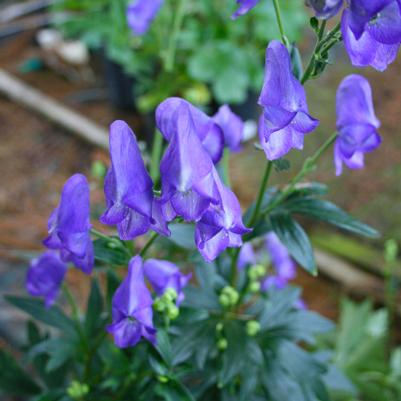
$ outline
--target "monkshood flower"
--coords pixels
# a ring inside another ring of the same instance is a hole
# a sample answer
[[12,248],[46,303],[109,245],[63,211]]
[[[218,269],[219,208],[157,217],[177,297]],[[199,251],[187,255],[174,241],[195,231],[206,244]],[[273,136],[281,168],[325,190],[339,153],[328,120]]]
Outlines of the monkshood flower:
[[242,247],[239,255],[237,267],[241,270],[248,266],[257,264],[256,257],[252,244],[250,242],[246,242]]
[[146,286],[144,279],[142,260],[140,256],[136,256],[130,260],[128,268],[128,274],[116,291],[112,300],[112,324],[107,327],[107,331],[113,335],[115,343],[118,347],[122,348],[134,346],[139,342],[142,337],[155,345],[156,339],[156,331],[153,324],[153,314],[152,305],[153,303],[150,291]]
[[235,13],[233,14],[231,18],[234,19],[238,18],[240,16],[244,15],[258,4],[260,0],[238,0],[236,1],[239,6]]
[[136,35],[144,35],[149,29],[151,24],[157,15],[165,0],[135,0],[127,7],[127,19],[128,25],[131,29]]
[[356,0],[351,0],[349,9],[345,10],[342,16],[341,27],[345,47],[353,65],[359,67],[371,66],[380,71],[384,71],[390,63],[394,61],[397,55],[401,42],[401,3],[397,0],[372,0],[368,1]]
[[308,0],[309,4],[313,9],[317,18],[328,19],[334,17],[340,10],[343,4],[343,0]]
[[101,223],[108,225],[117,225],[119,235],[122,240],[130,240],[145,233],[151,228],[163,235],[169,235],[168,230],[164,220],[162,208],[159,201],[153,197],[153,183],[145,167],[134,133],[124,121],[115,121],[110,128],[110,155],[112,164],[105,177],[104,189],[106,200],[106,210],[100,218]]
[[203,215],[200,221],[196,224],[195,233],[195,242],[199,251],[206,261],[210,262],[217,258],[221,252],[230,247],[238,247],[242,246],[242,235],[250,232],[251,230],[245,227],[242,221],[242,215],[239,201],[233,192],[228,188],[223,185],[218,175],[216,170],[213,171],[214,177],[220,197],[220,203],[217,205],[211,205],[207,211]]
[[219,108],[217,113],[213,117],[213,119],[223,131],[224,139],[224,145],[230,149],[231,151],[236,152],[240,150],[240,145],[243,138],[244,132],[244,124],[240,117],[233,113],[228,105],[224,105]]
[[26,287],[27,291],[30,295],[44,298],[46,307],[50,307],[54,302],[58,295],[59,291],[67,270],[67,266],[60,258],[56,252],[48,251],[32,261],[26,275]]
[[303,147],[304,135],[314,130],[317,126],[319,122],[308,114],[308,108],[306,100],[305,90],[299,81],[295,77],[292,72],[290,56],[286,47],[277,40],[272,40],[268,47],[266,53],[265,76],[263,88],[258,102],[263,108],[263,115],[260,120],[259,127],[259,134],[261,143],[266,155],[269,160],[274,160],[283,156],[293,148],[302,149]]
[[272,288],[282,289],[287,285],[289,281],[295,278],[296,274],[296,265],[289,254],[287,249],[281,242],[275,233],[271,232],[266,236],[266,247],[269,253],[274,270],[274,274],[266,278],[262,284],[262,289],[265,290]]
[[87,274],[90,274],[94,265],[94,253],[93,244],[90,237],[90,192],[88,182],[85,176],[79,174],[75,174],[67,180],[63,188],[59,205],[53,212],[50,217],[48,223],[48,236],[43,242],[46,247],[50,249],[60,250],[61,259],[65,262],[70,262]]
[[377,131],[380,125],[379,121],[375,115],[372,98],[372,92],[368,81],[363,77],[359,75],[350,75],[342,81],[337,92],[337,125],[338,137],[335,144],[334,153],[334,157],[337,175],[342,174],[342,166],[344,162],[351,169],[359,169],[364,167],[364,153],[373,151],[380,145],[381,139]]
[[214,179],[213,173],[214,167],[212,160],[202,145],[198,136],[195,130],[195,126],[189,106],[185,103],[181,103],[173,117],[175,125],[174,131],[160,165],[162,190],[162,202],[169,204],[173,212],[177,215],[182,217],[187,221],[195,221],[199,220],[210,205],[219,203],[220,199]]
[[156,113],[156,122],[157,126],[164,137],[168,142],[175,135],[177,128],[177,121],[180,117],[180,113],[178,112],[183,105],[186,105],[191,116],[194,126],[194,132],[196,133],[202,144],[212,159],[213,163],[217,163],[222,157],[224,146],[224,136],[222,128],[210,117],[187,101],[183,99],[175,97],[171,97],[162,102],[157,108]]
[[176,303],[178,307],[185,298],[183,290],[190,280],[192,276],[191,274],[185,275],[181,273],[179,268],[174,264],[168,261],[152,259],[147,259],[144,263],[143,267],[145,276],[146,276],[157,295],[161,296],[169,289],[174,289],[177,295]]

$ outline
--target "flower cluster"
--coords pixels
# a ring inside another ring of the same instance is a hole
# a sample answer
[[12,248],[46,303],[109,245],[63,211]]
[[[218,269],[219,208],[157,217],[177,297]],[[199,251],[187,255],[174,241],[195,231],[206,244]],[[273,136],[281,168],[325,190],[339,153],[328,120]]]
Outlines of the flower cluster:
[[[116,227],[120,241],[131,241],[151,230],[162,236],[171,236],[169,225],[174,220],[194,225],[194,243],[206,262],[214,261],[226,248],[237,248],[238,263],[233,262],[234,271],[247,269],[248,289],[251,293],[282,290],[296,275],[296,267],[287,249],[272,231],[265,236],[265,246],[274,269],[269,273],[249,241],[243,245],[243,236],[252,231],[244,225],[239,201],[234,193],[219,176],[219,165],[225,150],[239,151],[244,134],[244,122],[226,105],[222,105],[214,116],[210,116],[187,101],[175,96],[163,101],[156,109],[156,125],[167,145],[160,162],[160,180],[153,182],[142,156],[135,134],[124,121],[116,121],[111,125],[109,138],[111,163],[104,180],[106,208],[99,221],[103,224]],[[170,261],[155,259],[142,260],[142,256],[132,253],[127,275],[115,293],[112,302],[112,322],[106,330],[113,335],[117,347],[134,346],[143,338],[155,345],[156,330],[153,320],[154,310],[162,314],[166,320],[176,318],[184,298],[184,289],[192,277]],[[95,264],[93,243],[91,237],[89,184],[82,174],[74,174],[64,185],[59,204],[48,220],[48,237],[42,242],[49,250],[32,262],[27,274],[26,286],[30,295],[43,297],[48,307],[55,301],[70,263],[90,275]],[[289,49],[276,39],[267,46],[264,82],[258,102],[263,111],[259,124],[260,143],[269,161],[280,159],[293,149],[303,149],[304,136],[315,130],[320,122],[309,114],[304,86],[294,74]],[[398,0],[350,0],[342,18],[342,31],[345,44],[354,65],[369,65],[382,70],[393,60],[401,42],[401,6]],[[335,137],[334,158],[337,176],[342,173],[343,164],[352,169],[363,168],[365,154],[380,146],[381,139],[377,131],[380,125],[374,111],[371,88],[367,80],[359,75],[350,75],[341,82],[337,94],[337,133]],[[130,25],[136,34],[144,34],[164,2],[138,0],[127,8]],[[310,1],[319,18],[332,18],[343,6],[342,0]],[[220,304],[225,308],[231,308],[241,301],[241,295],[234,286],[226,285],[219,296]],[[238,0],[239,7],[233,18],[244,14],[257,4],[258,0]],[[258,322],[251,321],[247,330],[255,336],[258,331]],[[249,220],[254,227],[258,216]],[[260,206],[265,188],[261,189]],[[303,306],[300,299],[296,306]]]
[[[385,70],[395,59],[401,44],[401,4],[399,0],[347,0],[347,7],[344,9],[341,20],[341,28],[343,40],[348,54],[353,65],[359,67],[371,66],[380,71]],[[313,9],[317,18],[328,19],[337,15],[343,6],[344,0],[308,0],[309,4]],[[238,0],[240,7],[233,16],[234,18],[245,14],[259,2],[258,0]]]

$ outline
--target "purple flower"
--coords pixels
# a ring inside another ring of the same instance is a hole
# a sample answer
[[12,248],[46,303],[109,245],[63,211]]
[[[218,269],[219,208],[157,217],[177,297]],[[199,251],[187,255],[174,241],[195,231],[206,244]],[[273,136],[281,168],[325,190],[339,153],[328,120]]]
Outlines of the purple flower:
[[191,116],[194,127],[194,131],[200,140],[203,146],[212,159],[213,163],[217,163],[222,157],[224,146],[224,137],[222,129],[213,119],[187,101],[183,99],[175,97],[171,97],[162,102],[157,108],[156,113],[156,120],[157,126],[164,137],[168,142],[174,136],[177,130],[177,119],[180,119],[179,111],[186,105]]
[[185,275],[181,273],[179,268],[174,264],[168,261],[152,259],[147,259],[143,265],[145,277],[146,276],[156,293],[160,296],[164,294],[166,290],[170,288],[176,291],[177,295],[177,307],[181,304],[185,297],[183,291],[184,287],[188,284],[192,276],[191,274]]
[[169,235],[158,200],[154,199],[153,192],[153,183],[146,169],[134,134],[127,124],[122,121],[115,121],[110,128],[110,154],[112,164],[105,177],[104,189],[107,209],[100,218],[101,223],[109,225],[117,225],[119,235],[122,240],[130,240],[145,233],[151,228],[164,235]]
[[308,0],[308,2],[313,9],[317,18],[328,19],[334,17],[340,10],[343,4],[343,0]]
[[59,205],[53,212],[50,217],[48,223],[48,236],[43,242],[47,248],[60,250],[61,258],[64,262],[71,262],[85,273],[90,274],[94,265],[94,255],[93,244],[90,237],[90,210],[89,187],[86,177],[80,174],[75,174],[67,180],[63,188]]
[[61,261],[57,253],[50,251],[48,251],[32,261],[26,275],[26,288],[28,293],[33,296],[44,297],[46,307],[50,307],[55,301],[58,295],[59,291],[67,270],[67,267],[65,263]]
[[128,268],[128,274],[116,291],[112,300],[112,324],[107,327],[107,331],[113,335],[115,343],[118,347],[122,348],[134,346],[139,342],[142,336],[153,344],[156,342],[156,331],[153,324],[152,298],[150,292],[146,286],[144,280],[142,261],[141,256],[137,256],[131,259]]
[[258,4],[259,0],[238,0],[236,1],[239,6],[235,13],[233,14],[231,18],[234,19],[238,18],[240,16],[244,15]]
[[274,160],[283,156],[293,148],[302,149],[303,145],[304,135],[314,130],[318,124],[318,120],[312,118],[308,113],[308,108],[304,88],[292,73],[290,56],[286,47],[278,41],[274,40],[269,43],[266,53],[265,78],[262,91],[259,99],[259,103],[263,108],[264,112],[259,125],[259,134],[262,146],[269,160]]
[[380,125],[379,121],[376,117],[374,111],[371,88],[368,81],[363,77],[359,75],[350,75],[342,81],[337,92],[337,125],[338,137],[335,146],[335,157],[336,175],[342,174],[342,164],[345,163],[350,169],[361,169],[364,165],[364,153],[373,151],[380,145],[381,139],[377,131]]
[[199,220],[212,203],[216,205],[219,201],[219,197],[213,175],[214,166],[212,160],[203,147],[196,132],[193,117],[188,104],[182,102],[173,116],[171,122],[174,132],[160,165],[162,189],[162,203],[168,202],[175,214],[181,216],[187,221],[195,221]]
[[371,66],[380,71],[385,70],[389,64],[395,60],[401,43],[401,3],[397,0],[372,0],[368,1],[356,0],[351,0],[349,9],[345,10],[342,17],[341,28],[345,47],[353,65],[359,67]]
[[296,265],[290,256],[286,247],[281,242],[275,233],[271,232],[266,236],[266,247],[269,253],[274,270],[274,274],[266,278],[261,286],[265,290],[273,287],[279,289],[284,288],[290,280],[294,279],[296,275]]
[[164,0],[136,0],[128,6],[127,11],[127,19],[128,25],[131,29],[136,35],[144,35],[149,29],[151,24],[156,17],[158,13],[164,2]]
[[238,269],[242,270],[243,269],[247,266],[256,264],[256,257],[252,244],[249,242],[245,242],[247,243],[244,243],[241,249],[238,260]]
[[242,215],[239,202],[234,193],[228,188],[223,185],[218,175],[216,170],[214,170],[214,177],[220,197],[220,201],[218,205],[211,205],[196,225],[195,234],[195,241],[199,251],[206,261],[210,262],[217,258],[219,254],[229,247],[238,247],[242,246],[242,235],[250,232],[251,230],[245,227],[242,221]]
[[213,117],[213,119],[218,125],[222,130],[224,137],[224,145],[234,152],[239,151],[241,142],[243,138],[244,132],[244,124],[240,117],[233,113],[228,105],[224,105],[219,108],[217,113]]

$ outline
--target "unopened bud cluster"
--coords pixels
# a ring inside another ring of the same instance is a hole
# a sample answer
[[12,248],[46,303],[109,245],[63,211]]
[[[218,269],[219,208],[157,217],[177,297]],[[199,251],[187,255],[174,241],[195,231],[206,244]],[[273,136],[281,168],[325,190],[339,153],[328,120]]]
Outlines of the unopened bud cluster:
[[222,306],[225,307],[229,307],[234,306],[238,303],[239,299],[239,294],[234,288],[230,286],[225,286],[227,287],[224,287],[219,297],[219,301]]
[[259,292],[261,287],[260,280],[261,279],[266,275],[266,267],[262,265],[258,264],[258,265],[251,266],[248,271],[249,284],[248,287],[249,292],[254,293],[255,293]]
[[177,293],[174,289],[168,288],[162,296],[155,299],[154,304],[154,309],[159,312],[165,314],[171,321],[177,318],[179,314],[179,309],[176,305]]

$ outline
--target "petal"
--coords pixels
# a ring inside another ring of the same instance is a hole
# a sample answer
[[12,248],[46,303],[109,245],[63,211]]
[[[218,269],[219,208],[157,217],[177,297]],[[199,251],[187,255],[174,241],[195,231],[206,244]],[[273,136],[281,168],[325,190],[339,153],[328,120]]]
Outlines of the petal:
[[199,220],[210,205],[211,199],[200,195],[200,194],[193,190],[190,190],[186,192],[177,192],[170,200],[172,205],[174,209],[178,215],[183,217],[187,221],[195,221]]
[[380,12],[368,25],[367,30],[374,39],[380,43],[390,45],[398,45],[401,41],[401,11],[399,6],[396,1],[394,1]]
[[340,131],[343,126],[358,124],[377,128],[381,125],[375,114],[372,97],[372,92],[368,81],[360,75],[353,74],[346,77],[341,83],[338,89],[336,98],[337,120],[337,127]]
[[250,242],[246,242],[242,247],[239,255],[238,262],[238,269],[241,269],[240,270],[244,268],[248,265],[252,265],[256,264],[256,256],[252,245]]
[[156,124],[160,131],[167,141],[170,141],[172,137],[176,134],[178,125],[177,120],[181,118],[179,110],[183,110],[186,106],[191,117],[193,126],[193,130],[196,134],[201,142],[204,148],[212,159],[215,164],[221,159],[224,146],[224,138],[222,129],[208,116],[202,111],[187,101],[181,98],[171,97],[162,102],[157,108],[156,113]]
[[[114,294],[112,301],[113,310],[117,310],[125,316],[134,316],[135,312],[144,308],[152,306],[153,301],[149,291],[145,284],[144,279],[141,256],[137,256],[132,258],[129,264],[127,276],[125,278]],[[113,318],[115,317],[113,311]]]
[[349,27],[349,13],[346,9],[343,14],[342,23],[342,35],[347,52],[353,65],[357,67],[362,67],[371,66],[379,71],[384,71],[390,63],[391,64],[395,59],[399,49],[399,44],[392,45],[388,45],[377,42],[370,34],[368,31],[363,32],[362,36],[357,40]]
[[308,110],[306,100],[305,90],[298,80],[293,75],[292,70],[290,56],[286,47],[280,41],[274,40],[270,42],[266,52],[265,75],[263,87],[259,99],[259,104],[263,107],[274,107],[283,109],[288,112],[292,112],[301,110],[307,112]]
[[107,331],[113,335],[116,346],[120,348],[132,347],[136,345],[140,341],[141,335],[141,325],[137,322],[133,321],[128,318],[126,318],[118,322],[112,324],[107,327]]
[[[202,240],[199,241],[198,248],[199,251],[206,261],[210,262],[216,259],[220,253],[224,251],[229,245],[229,237],[228,233],[225,229],[221,229],[211,238],[204,241]],[[196,229],[198,238],[202,238],[203,234],[202,233],[203,225],[197,224]]]
[[328,19],[334,17],[341,9],[343,4],[343,0],[308,0],[308,2],[315,12],[316,18]]
[[131,240],[138,236],[145,234],[150,228],[151,223],[149,217],[143,215],[127,208],[127,213],[123,221],[117,224],[118,231],[119,233],[119,237],[123,240]]
[[[112,162],[113,174],[113,180],[105,181],[105,191],[106,197],[114,194],[115,199],[109,199],[110,203],[117,204],[121,203],[146,216],[151,217],[151,213],[153,197],[153,183],[146,169],[134,134],[127,124],[122,121],[115,121],[110,128],[110,154]],[[115,188],[107,188],[107,186],[115,184]]]
[[240,16],[244,15],[247,13],[254,7],[258,4],[259,0],[237,0],[237,4],[239,4],[239,6],[235,13],[231,16],[232,19],[236,19],[237,18]]
[[30,295],[43,297],[45,300],[46,308],[52,305],[57,297],[62,283],[64,279],[67,269],[66,264],[61,261],[57,253],[51,252],[46,252],[38,258],[33,260],[27,272],[26,279],[26,290]]
[[142,35],[147,32],[152,22],[157,15],[160,9],[164,2],[164,0],[134,0],[134,2],[128,6],[127,11],[127,19],[128,25],[136,35]]
[[265,152],[266,156],[268,160],[274,160],[278,159],[282,157],[286,154],[293,148],[302,149],[303,147],[303,140],[304,134],[293,129],[290,125],[280,130],[275,132],[270,135],[268,141],[265,140],[264,129],[264,121],[263,116],[259,121],[259,135],[261,144]]
[[241,142],[243,138],[244,130],[244,124],[240,117],[233,113],[228,105],[224,105],[219,108],[217,113],[213,116],[213,120],[219,125],[223,132],[224,138],[224,142],[225,146],[229,147],[231,151],[238,151],[240,147]]

